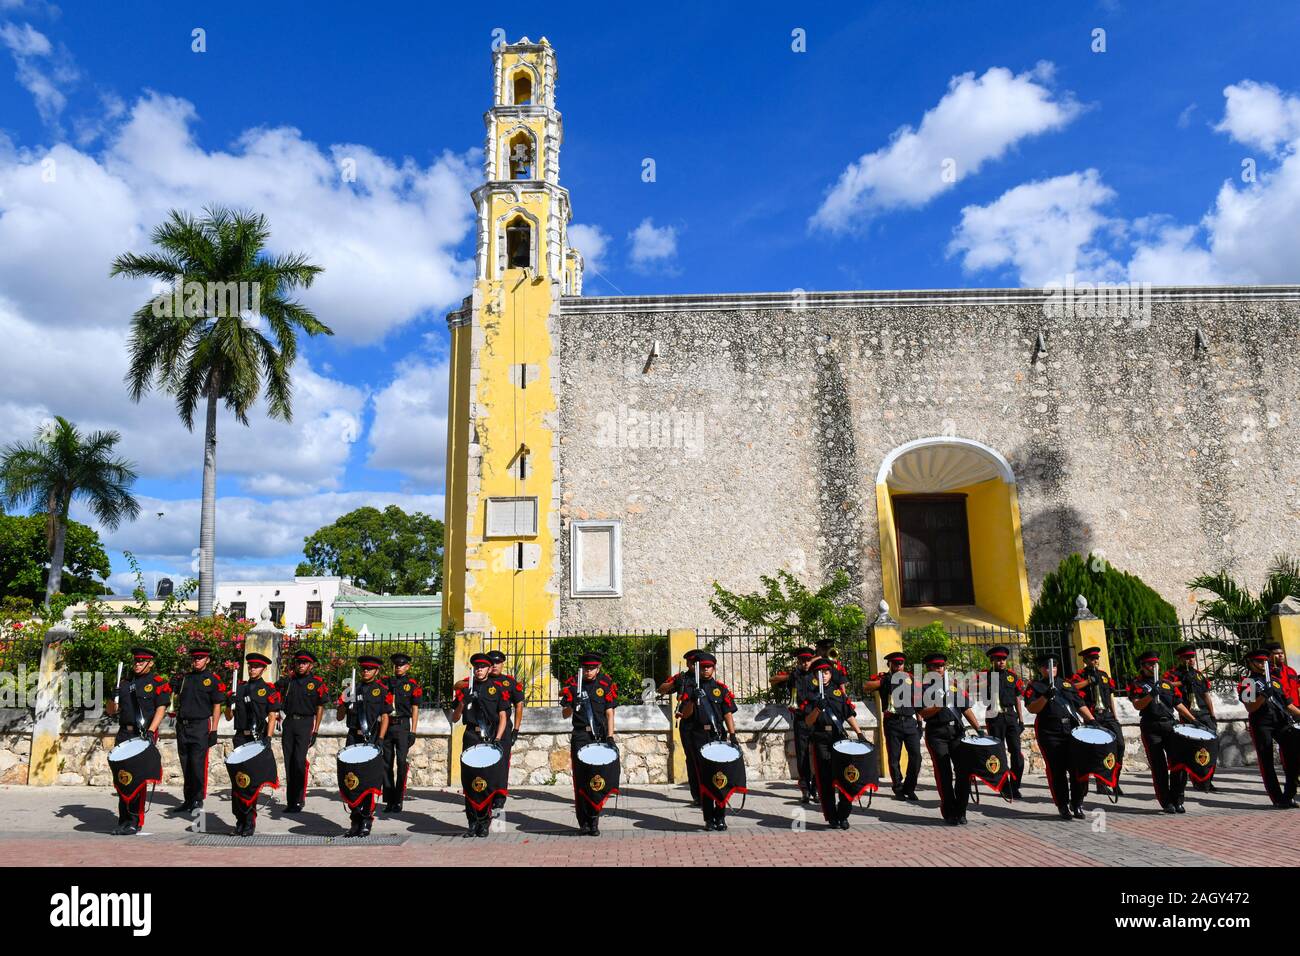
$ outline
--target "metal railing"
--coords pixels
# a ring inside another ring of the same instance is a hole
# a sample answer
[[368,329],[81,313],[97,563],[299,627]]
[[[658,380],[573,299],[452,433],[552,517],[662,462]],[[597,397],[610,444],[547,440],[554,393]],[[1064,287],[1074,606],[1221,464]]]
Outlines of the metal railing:
[[[773,689],[770,680],[779,673],[789,671],[796,665],[791,651],[800,646],[812,647],[828,636],[823,631],[753,630],[697,631],[697,646],[714,654],[717,659],[717,678],[730,689],[738,703],[787,702],[790,691],[784,687]],[[833,654],[846,668],[853,694],[860,693],[861,684],[873,674],[869,654],[869,629],[837,636]]]
[[1078,666],[1071,653],[1069,631],[1058,627],[1046,627],[1027,629],[972,625],[947,629],[950,640],[958,649],[958,661],[949,660],[949,668],[966,671],[985,670],[991,666],[987,654],[994,646],[1006,646],[1009,652],[1007,667],[1028,679],[1032,679],[1038,674],[1037,659],[1050,651],[1057,657],[1059,669],[1072,673]]
[[1153,650],[1161,654],[1160,673],[1181,666],[1176,651],[1185,644],[1196,648],[1195,667],[1209,678],[1214,689],[1221,694],[1233,694],[1239,678],[1246,670],[1244,658],[1248,651],[1262,646],[1270,640],[1270,625],[1267,620],[1226,624],[1203,620],[1170,625],[1128,627],[1106,621],[1106,630],[1112,676],[1122,689],[1139,674],[1137,658],[1146,651]]
[[416,634],[361,638],[336,637],[316,631],[302,631],[281,638],[281,673],[289,674],[294,653],[300,649],[309,651],[319,659],[314,671],[323,678],[333,695],[340,694],[350,678],[359,655],[374,655],[382,660],[381,676],[392,673],[391,655],[401,653],[411,657],[411,675],[417,679],[424,691],[424,707],[447,705],[451,699],[451,655],[453,648],[450,638],[444,642],[439,634]]
[[660,700],[655,688],[671,674],[666,630],[619,630],[603,631],[583,629],[567,631],[531,631],[489,632],[483,636],[484,652],[499,651],[507,657],[501,671],[513,676],[525,686],[525,707],[553,707],[561,705],[560,691],[565,681],[577,674],[581,654],[593,652],[603,656],[602,670],[618,685],[620,703],[625,705]]

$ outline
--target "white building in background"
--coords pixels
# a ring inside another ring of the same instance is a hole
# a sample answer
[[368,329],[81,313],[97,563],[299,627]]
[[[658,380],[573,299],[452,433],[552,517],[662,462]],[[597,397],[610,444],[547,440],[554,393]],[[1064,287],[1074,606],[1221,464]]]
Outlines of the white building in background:
[[350,578],[334,576],[297,576],[291,579],[278,581],[239,581],[217,584],[215,602],[219,610],[230,616],[258,620],[263,609],[270,610],[273,623],[285,628],[308,627],[317,624],[327,629],[333,622],[335,600],[340,596],[372,596],[370,592],[352,585]]

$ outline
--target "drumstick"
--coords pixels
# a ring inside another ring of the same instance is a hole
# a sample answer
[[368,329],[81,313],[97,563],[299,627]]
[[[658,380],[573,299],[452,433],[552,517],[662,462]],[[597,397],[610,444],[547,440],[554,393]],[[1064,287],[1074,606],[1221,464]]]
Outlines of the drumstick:
[[116,681],[115,686],[120,686],[123,668],[123,662],[119,661],[117,669]]

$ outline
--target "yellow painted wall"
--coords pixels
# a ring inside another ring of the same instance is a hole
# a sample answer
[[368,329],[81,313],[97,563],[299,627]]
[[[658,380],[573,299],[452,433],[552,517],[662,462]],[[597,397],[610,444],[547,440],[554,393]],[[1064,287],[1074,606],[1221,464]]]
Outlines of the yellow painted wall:
[[977,605],[1018,628],[1026,627],[1030,608],[1029,593],[1024,561],[1016,486],[995,478],[976,484],[954,489],[950,493],[966,494],[972,576]]
[[887,485],[882,483],[876,486],[877,511],[879,528],[882,582],[884,598],[892,612],[896,614],[901,610],[901,602],[899,561],[891,495]]
[[443,626],[459,630],[463,627],[464,618],[465,546],[464,534],[467,500],[469,385],[470,350],[472,330],[467,324],[450,329],[450,355],[444,525],[445,530]]

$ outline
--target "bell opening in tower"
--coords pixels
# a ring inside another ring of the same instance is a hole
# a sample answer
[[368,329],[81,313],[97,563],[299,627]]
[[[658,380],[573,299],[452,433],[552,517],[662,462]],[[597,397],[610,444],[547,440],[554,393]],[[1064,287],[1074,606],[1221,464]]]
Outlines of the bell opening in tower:
[[506,237],[507,268],[526,268],[531,266],[531,230],[529,224],[521,217],[517,217],[508,224],[505,231]]
[[515,75],[513,81],[514,105],[530,105],[532,101],[532,78],[527,72],[521,71]]

